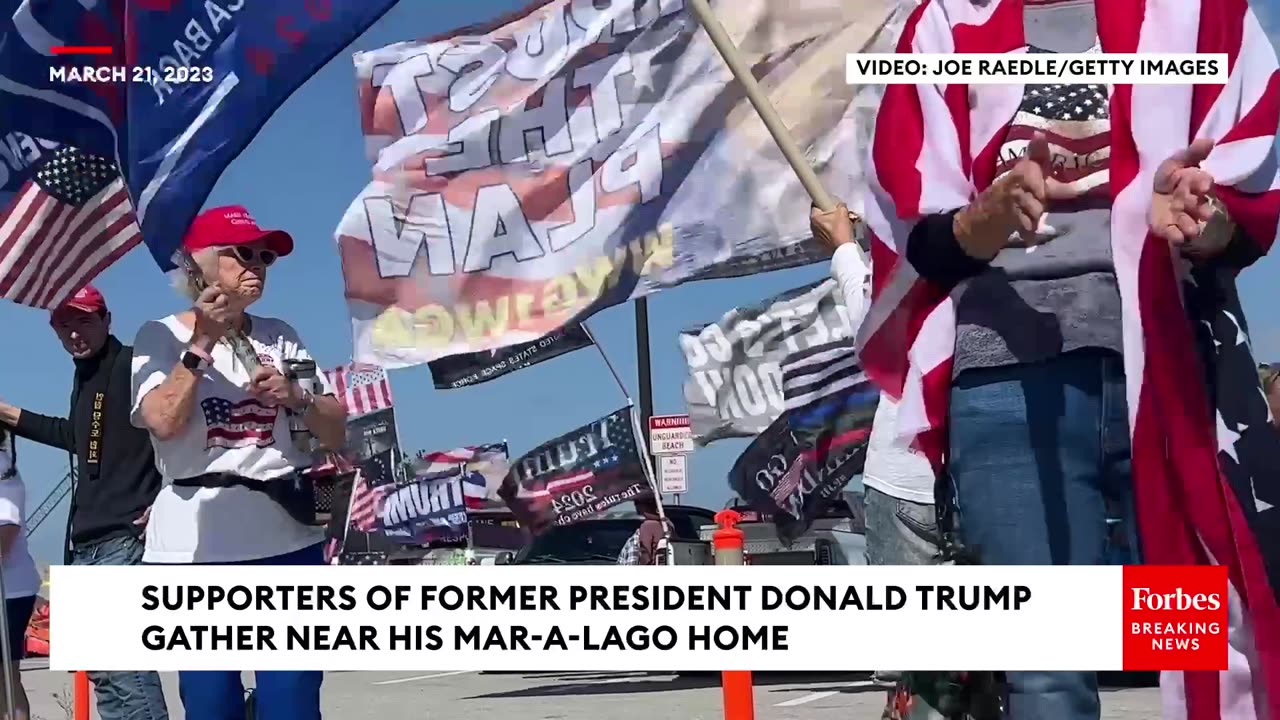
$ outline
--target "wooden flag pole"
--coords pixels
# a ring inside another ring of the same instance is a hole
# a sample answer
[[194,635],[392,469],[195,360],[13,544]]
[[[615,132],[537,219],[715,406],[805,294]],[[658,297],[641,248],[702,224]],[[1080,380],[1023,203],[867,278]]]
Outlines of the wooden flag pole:
[[703,28],[735,77],[742,86],[749,100],[814,203],[820,210],[827,211],[835,209],[836,201],[825,188],[763,90],[747,65],[741,53],[714,14],[707,0],[687,0],[689,5]]

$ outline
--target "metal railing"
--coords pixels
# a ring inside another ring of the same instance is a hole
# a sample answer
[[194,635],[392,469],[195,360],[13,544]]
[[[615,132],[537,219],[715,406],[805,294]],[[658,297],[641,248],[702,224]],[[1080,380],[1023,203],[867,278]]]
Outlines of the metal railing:
[[71,492],[75,483],[75,470],[70,468],[62,479],[41,502],[28,518],[26,534],[28,538],[48,517]]

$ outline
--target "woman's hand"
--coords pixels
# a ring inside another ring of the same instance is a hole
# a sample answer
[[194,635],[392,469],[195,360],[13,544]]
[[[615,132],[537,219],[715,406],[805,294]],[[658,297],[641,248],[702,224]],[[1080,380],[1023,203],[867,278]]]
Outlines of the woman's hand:
[[953,226],[957,241],[968,255],[979,260],[991,260],[1016,237],[1027,247],[1041,242],[1042,218],[1050,201],[1070,199],[1074,194],[1068,186],[1052,177],[1053,161],[1047,138],[1043,133],[1037,133],[1028,144],[1026,154],[1012,168],[955,215]]
[[1152,233],[1168,242],[1183,254],[1197,260],[1204,260],[1220,253],[1230,241],[1234,229],[1213,196],[1214,177],[1199,166],[1214,148],[1214,140],[1202,138],[1165,160],[1158,168],[1154,178],[1150,222]]
[[224,337],[233,322],[233,313],[228,295],[216,286],[210,286],[200,293],[193,308],[195,319],[193,331],[193,344],[203,345],[207,349]]
[[811,231],[829,251],[833,252],[843,245],[854,242],[855,238],[854,218],[844,203],[839,203],[832,211],[823,211],[815,207],[811,211]]
[[280,406],[296,410],[300,404],[302,399],[297,385],[286,378],[276,369],[262,366],[254,374],[247,392],[257,400],[267,405]]

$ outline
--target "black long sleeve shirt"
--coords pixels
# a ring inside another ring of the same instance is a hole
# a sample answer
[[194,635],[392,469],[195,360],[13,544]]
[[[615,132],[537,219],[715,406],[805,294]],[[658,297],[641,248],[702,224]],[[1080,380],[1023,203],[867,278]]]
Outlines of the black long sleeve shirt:
[[[153,447],[148,432],[132,426],[129,418],[132,405],[131,372],[132,349],[110,336],[103,351],[93,358],[77,361],[69,418],[50,417],[22,409],[17,425],[11,429],[15,435],[43,444],[73,452],[76,456],[78,480],[72,502],[70,521],[70,542],[77,546],[129,535],[138,536],[143,529],[134,523],[153,502],[161,487],[161,476],[154,464]],[[93,463],[90,456],[94,405],[100,392],[103,396],[98,461]]]

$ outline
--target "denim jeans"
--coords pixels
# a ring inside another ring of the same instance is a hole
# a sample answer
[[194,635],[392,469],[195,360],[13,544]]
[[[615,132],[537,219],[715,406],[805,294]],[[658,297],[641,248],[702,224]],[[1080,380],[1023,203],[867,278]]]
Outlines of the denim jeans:
[[864,495],[866,534],[866,557],[868,565],[931,565],[938,551],[938,520],[935,506],[897,498],[867,486]]
[[[101,720],[167,720],[168,714],[159,674],[155,672],[129,672],[89,672],[88,676],[94,685],[97,713]],[[77,545],[72,551],[72,565],[139,565],[143,556],[144,546],[141,540],[133,537],[117,537],[90,544]]]
[[[1123,516],[1133,548],[1137,548],[1133,509],[1128,419],[1122,359],[1114,353],[1077,351],[1040,363],[964,371],[952,385],[949,465],[959,512],[960,538],[986,565],[1106,564],[1108,546],[1108,506]],[[1009,716],[1014,720],[1088,720],[1100,718],[1100,706],[1095,672],[1009,672]]]
[[[938,551],[939,533],[936,507],[932,504],[924,504],[894,497],[868,486],[864,492],[866,555],[867,565],[916,566],[932,564]],[[943,716],[928,705],[924,698],[918,696],[913,699],[912,717],[916,720],[940,720]],[[882,685],[891,686],[899,682],[903,676],[900,671],[877,670],[873,672],[873,680]]]
[[[256,688],[254,693],[256,709],[255,718],[245,718],[245,691],[239,671],[181,671],[179,675],[180,695],[187,720],[321,720],[320,693],[324,672],[316,671],[267,671],[255,673]],[[317,544],[288,554],[228,565],[324,565],[323,544]]]

